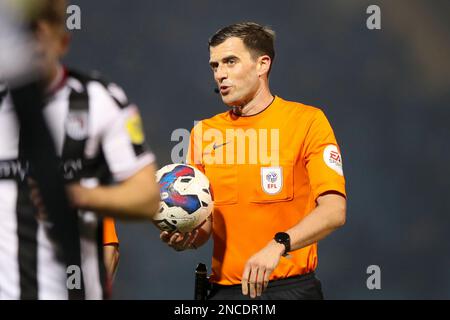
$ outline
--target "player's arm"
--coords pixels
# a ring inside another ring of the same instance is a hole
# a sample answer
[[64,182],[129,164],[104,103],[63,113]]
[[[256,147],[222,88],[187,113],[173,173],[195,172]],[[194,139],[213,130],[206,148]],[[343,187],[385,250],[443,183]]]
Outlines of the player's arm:
[[149,164],[129,178],[116,185],[110,186],[101,186],[91,189],[85,188],[77,184],[69,186],[69,196],[73,205],[81,209],[94,211],[100,214],[123,219],[151,219],[158,208],[160,196],[158,187],[155,180],[155,168],[154,164]]
[[101,140],[101,146],[108,168],[117,184],[108,186],[103,185],[89,190],[79,185],[70,186],[69,195],[74,205],[79,208],[93,211],[100,214],[122,219],[151,219],[158,208],[160,197],[155,175],[156,171],[155,162],[155,157],[146,144],[144,130],[138,108],[129,102],[124,91],[118,86],[113,83],[104,88],[97,86],[89,86],[92,99],[91,103],[97,107],[97,112],[102,112],[103,116],[98,123],[99,129],[96,133]]
[[[155,165],[151,163],[146,165],[128,178],[115,185],[107,186],[98,186],[94,188],[87,188],[82,186],[78,183],[71,184],[66,188],[71,205],[79,209],[93,211],[98,214],[115,218],[124,219],[151,219],[158,208],[160,198],[159,191],[155,176],[156,172]],[[42,197],[39,190],[35,184],[31,184],[32,189],[31,196],[34,204],[42,211],[46,211],[43,205]]]
[[116,232],[115,223],[114,219],[110,218],[103,218],[103,241],[104,263],[108,278],[112,284],[118,265],[120,256],[119,249],[119,240]]
[[104,252],[104,261],[107,274],[108,278],[112,280],[114,280],[115,275],[119,261],[120,256],[118,244],[116,243],[113,243],[109,244],[105,244],[103,248]]

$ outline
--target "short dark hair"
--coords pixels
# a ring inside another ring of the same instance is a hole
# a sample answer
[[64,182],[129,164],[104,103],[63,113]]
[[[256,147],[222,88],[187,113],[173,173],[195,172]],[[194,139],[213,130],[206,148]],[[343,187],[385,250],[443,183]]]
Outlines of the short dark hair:
[[227,26],[217,31],[208,41],[209,48],[219,45],[229,38],[234,37],[240,38],[255,59],[262,55],[268,55],[273,63],[275,56],[274,44],[275,38],[275,33],[271,28],[252,22],[242,22]]
[[39,22],[43,21],[48,23],[55,27],[63,29],[65,27],[67,0],[33,0],[37,2],[33,10],[28,10],[25,17],[31,30],[35,31]]

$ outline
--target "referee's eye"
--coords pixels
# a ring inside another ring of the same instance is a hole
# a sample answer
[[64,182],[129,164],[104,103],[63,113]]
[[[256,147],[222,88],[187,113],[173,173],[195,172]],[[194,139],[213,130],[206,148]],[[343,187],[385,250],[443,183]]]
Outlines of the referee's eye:
[[234,65],[236,62],[236,60],[234,59],[230,59],[227,61],[227,65]]

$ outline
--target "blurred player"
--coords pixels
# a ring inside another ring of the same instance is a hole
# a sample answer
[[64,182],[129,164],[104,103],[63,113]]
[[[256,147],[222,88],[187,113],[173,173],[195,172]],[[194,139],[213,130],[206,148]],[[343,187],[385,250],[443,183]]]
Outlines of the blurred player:
[[[321,110],[299,103],[287,101],[271,94],[268,77],[274,58],[274,32],[268,28],[252,23],[239,23],[220,29],[209,41],[210,63],[222,100],[231,110],[201,122],[193,129],[187,162],[202,170],[210,180],[214,194],[215,208],[212,218],[199,229],[187,235],[161,233],[161,239],[177,250],[200,247],[213,234],[214,244],[211,281],[214,286],[209,299],[242,299],[259,297],[263,299],[323,299],[321,285],[314,272],[317,266],[317,242],[345,223],[346,209],[346,193],[340,153],[332,128]],[[268,158],[254,152],[256,147],[272,151]],[[212,135],[219,140],[211,141],[203,137],[205,133]],[[260,134],[273,133],[267,140],[263,141]],[[249,143],[252,133],[255,138]]]
[[[33,169],[24,155],[22,132],[24,128],[19,128],[14,107],[8,87],[20,77],[13,77],[7,72],[0,73],[4,80],[0,85],[0,299],[66,299],[71,298],[100,299],[109,296],[106,271],[112,276],[117,265],[118,254],[117,249],[118,242],[111,221],[105,223],[107,233],[103,232],[103,215],[124,219],[150,219],[158,207],[159,193],[155,180],[154,156],[146,147],[138,109],[130,103],[121,88],[96,76],[89,76],[63,67],[59,61],[68,49],[69,37],[65,29],[66,0],[41,0],[28,3],[40,3],[25,20],[31,33],[32,47],[38,54],[40,70],[44,73],[46,92],[46,103],[43,112],[55,142],[56,150],[60,158],[60,169],[68,185],[68,194],[73,211],[65,213],[69,217],[75,217],[80,251],[74,253],[78,258],[76,265],[81,267],[81,286],[73,288],[67,285],[68,269],[61,259],[60,244],[55,241],[50,232],[54,227],[49,219],[39,189],[29,177],[33,177]],[[19,70],[22,66],[9,57],[9,62],[17,64],[13,69],[3,55],[0,59],[0,70]],[[0,52],[12,47],[4,44],[13,35],[9,32],[0,42]],[[22,50],[16,50],[18,61],[26,61],[27,57],[19,59]],[[103,253],[103,243],[107,248],[105,257]]]

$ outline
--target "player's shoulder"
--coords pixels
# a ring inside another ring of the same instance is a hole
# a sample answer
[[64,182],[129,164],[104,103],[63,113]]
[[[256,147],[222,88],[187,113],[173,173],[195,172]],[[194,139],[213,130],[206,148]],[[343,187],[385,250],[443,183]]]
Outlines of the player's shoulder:
[[68,75],[69,81],[76,85],[76,83],[87,88],[89,95],[91,95],[93,99],[111,99],[121,108],[125,108],[130,104],[127,96],[124,90],[119,85],[103,76],[100,72],[96,71],[88,72],[84,72],[72,69],[68,69]]

